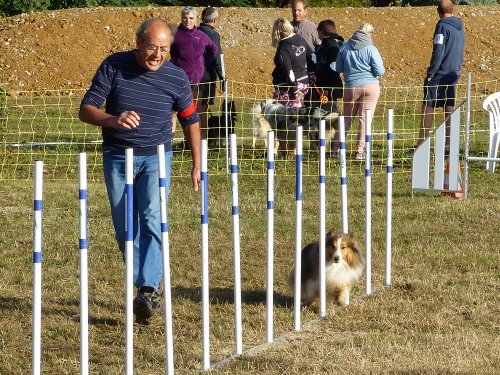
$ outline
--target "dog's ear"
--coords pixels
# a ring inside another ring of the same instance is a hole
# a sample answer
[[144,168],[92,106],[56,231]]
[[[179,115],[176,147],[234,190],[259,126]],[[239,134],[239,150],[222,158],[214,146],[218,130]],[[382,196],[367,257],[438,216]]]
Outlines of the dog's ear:
[[360,246],[358,242],[354,236],[350,233],[348,235],[348,245],[355,251],[361,255],[362,255],[362,251]]
[[326,235],[326,240],[325,242],[326,246],[332,246],[333,243],[335,239],[337,234],[334,230],[330,230]]
[[[354,257],[354,253],[345,249],[347,250],[346,252],[342,254],[343,260],[351,267],[353,266],[355,261]],[[354,252],[354,249],[353,250]]]

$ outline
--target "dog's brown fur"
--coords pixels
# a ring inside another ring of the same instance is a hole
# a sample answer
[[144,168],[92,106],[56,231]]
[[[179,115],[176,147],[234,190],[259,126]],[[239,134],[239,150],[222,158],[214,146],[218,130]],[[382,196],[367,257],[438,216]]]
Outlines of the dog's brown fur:
[[[349,304],[350,291],[362,275],[364,268],[364,258],[358,243],[351,234],[345,234],[331,231],[326,235],[325,250],[325,263],[326,291],[329,297],[337,301],[339,305],[344,306]],[[320,291],[320,287],[319,240],[308,245],[302,250],[301,257],[301,298],[303,307],[310,306],[319,295]],[[289,274],[288,279],[288,286],[294,290],[295,280],[295,268],[293,268]]]

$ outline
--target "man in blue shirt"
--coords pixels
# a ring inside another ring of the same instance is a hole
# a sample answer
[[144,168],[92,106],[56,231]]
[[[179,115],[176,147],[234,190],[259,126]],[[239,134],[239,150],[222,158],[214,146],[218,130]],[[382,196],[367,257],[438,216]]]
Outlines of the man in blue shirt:
[[[432,56],[424,83],[424,98],[422,106],[422,112],[423,116],[417,146],[421,144],[427,137],[430,129],[432,125],[435,113],[435,108],[440,107],[444,108],[445,115],[447,118],[454,109],[456,93],[456,85],[459,79],[464,55],[465,34],[462,20],[453,16],[453,2],[450,0],[440,0],[438,4],[437,9],[440,19],[435,27]],[[446,130],[447,147],[449,143],[449,131],[450,127],[447,123]]]
[[[147,321],[161,306],[163,269],[162,264],[159,182],[157,145],[164,144],[166,161],[167,195],[169,190],[172,153],[172,111],[176,111],[192,153],[193,166],[192,171],[193,190],[197,191],[200,184],[200,140],[199,117],[196,111],[188,78],[184,71],[166,60],[172,41],[172,31],[167,22],[159,18],[151,18],[144,21],[136,32],[136,49],[112,54],[103,61],[94,76],[90,87],[82,100],[79,115],[81,121],[101,127],[103,139],[102,145],[104,174],[116,237],[121,253],[125,255],[125,150],[132,147],[134,152],[134,283],[138,290],[134,303],[134,313],[138,321]],[[105,101],[105,109],[100,109]]]

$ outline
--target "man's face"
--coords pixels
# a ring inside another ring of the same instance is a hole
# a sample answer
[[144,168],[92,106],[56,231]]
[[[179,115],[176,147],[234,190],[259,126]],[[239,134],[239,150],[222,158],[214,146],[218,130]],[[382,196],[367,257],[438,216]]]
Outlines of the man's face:
[[301,2],[296,2],[292,4],[292,11],[293,19],[294,21],[299,23],[303,21],[306,17],[307,9],[305,9],[303,3]]
[[158,70],[166,60],[172,41],[172,37],[170,29],[162,23],[157,22],[150,26],[146,35],[143,39],[137,39],[136,43],[136,47],[138,51],[137,55],[137,59],[140,65],[147,70],[154,71]]

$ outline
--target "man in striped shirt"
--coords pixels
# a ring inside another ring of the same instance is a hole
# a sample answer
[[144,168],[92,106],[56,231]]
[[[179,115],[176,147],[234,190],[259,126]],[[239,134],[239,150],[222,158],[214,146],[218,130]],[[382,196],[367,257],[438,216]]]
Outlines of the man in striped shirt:
[[[162,265],[160,203],[157,145],[165,145],[167,195],[169,189],[172,154],[172,111],[177,112],[192,154],[192,173],[193,189],[197,191],[200,184],[200,139],[199,116],[195,109],[188,77],[184,71],[166,60],[172,41],[172,31],[167,22],[159,18],[145,19],[136,32],[136,49],[112,54],[103,61],[94,76],[90,87],[82,99],[79,115],[81,121],[101,127],[103,139],[102,145],[104,174],[116,237],[121,253],[125,255],[125,149],[134,148],[134,283],[138,290],[134,303],[134,311],[137,321],[147,322],[154,312],[161,308],[163,270]],[[105,102],[105,110],[101,108]]]

